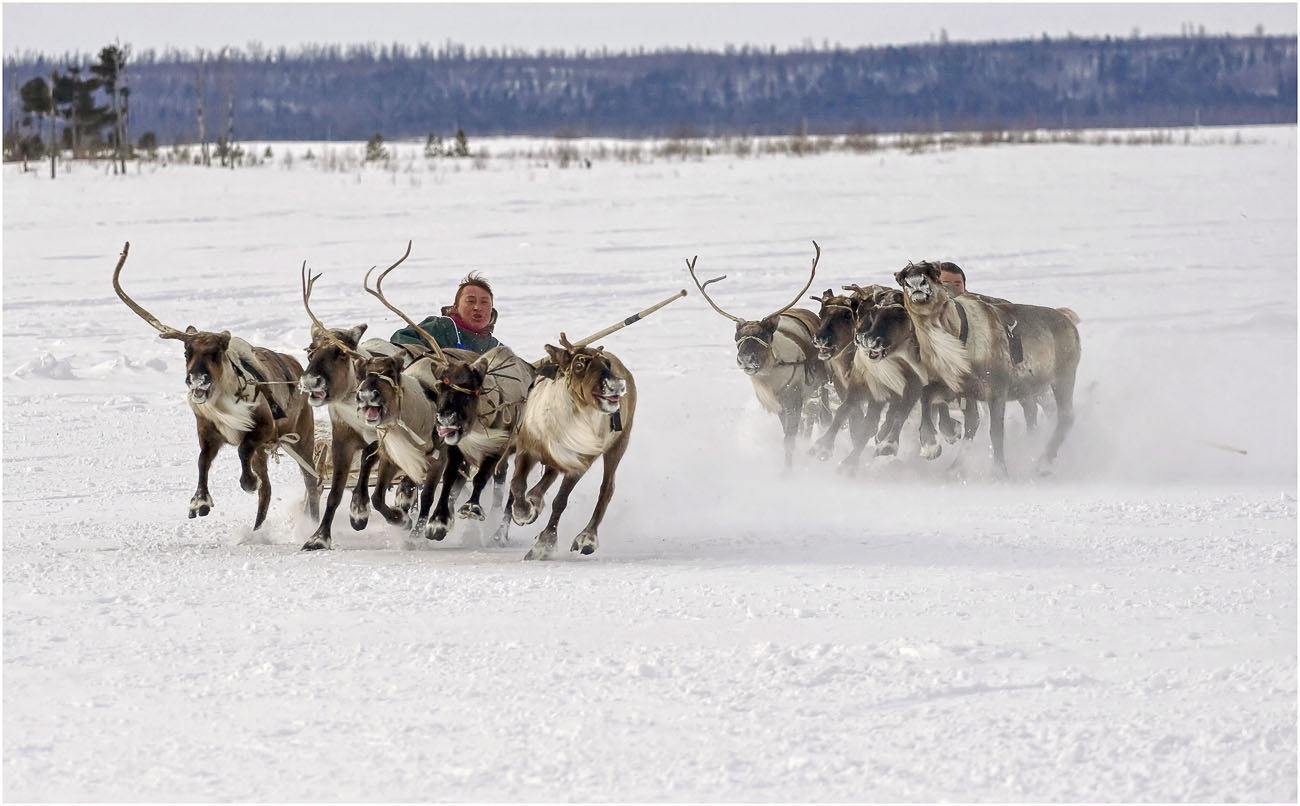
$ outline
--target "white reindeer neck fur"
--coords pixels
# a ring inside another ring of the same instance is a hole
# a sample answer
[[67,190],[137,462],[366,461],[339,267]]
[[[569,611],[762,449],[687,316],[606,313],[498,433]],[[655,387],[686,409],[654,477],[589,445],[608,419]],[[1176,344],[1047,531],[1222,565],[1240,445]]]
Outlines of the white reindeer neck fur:
[[913,321],[914,329],[921,359],[933,378],[940,381],[953,392],[961,392],[965,379],[971,375],[971,362],[969,353],[959,336],[960,321],[954,302],[950,299],[938,310],[928,315],[918,316],[909,300],[905,299],[907,310]]
[[891,397],[902,397],[907,384],[907,372],[908,364],[904,358],[897,354],[891,354],[878,361],[871,361],[862,350],[854,348],[853,369],[865,382],[871,397],[877,400],[885,400]]
[[243,362],[256,366],[260,364],[250,344],[242,339],[233,336],[225,353],[232,366],[222,373],[219,382],[215,381],[207,399],[202,403],[195,403],[190,399],[190,405],[196,415],[212,423],[228,444],[238,445],[246,434],[255,428],[254,412],[258,406],[251,387],[247,387],[241,392],[239,378],[233,367]]
[[610,428],[610,415],[593,408],[579,407],[573,398],[567,383],[561,379],[539,378],[530,393],[522,417],[521,432],[526,433],[530,441],[542,447],[549,456],[544,457],[548,463],[565,473],[579,473],[585,471],[598,456],[602,455],[619,434]]

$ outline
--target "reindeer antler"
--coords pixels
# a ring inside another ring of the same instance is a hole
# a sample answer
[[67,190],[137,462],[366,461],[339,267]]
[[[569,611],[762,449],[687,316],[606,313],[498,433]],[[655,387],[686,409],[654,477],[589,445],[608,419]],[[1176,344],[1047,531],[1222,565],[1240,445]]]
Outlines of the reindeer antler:
[[733,321],[743,324],[744,320],[721,309],[712,299],[707,293],[705,289],[708,285],[721,280],[726,279],[726,275],[724,275],[711,279],[701,284],[696,275],[694,269],[698,255],[690,260],[686,261],[690,275],[704,298],[716,312]]
[[813,244],[816,250],[808,280],[803,288],[796,294],[791,302],[769,316],[776,316],[791,308],[801,299],[803,295],[811,285],[815,275],[815,269],[820,257],[820,247],[814,239]]
[[331,342],[346,354],[358,358],[365,358],[362,354],[349,347],[341,340],[314,315],[309,305],[309,299],[316,280],[323,275],[319,273],[312,277],[308,270],[305,259],[302,268],[302,280],[303,302],[307,313],[312,322],[317,326],[324,335],[327,341]]
[[181,331],[162,324],[159,320],[142,307],[136,303],[125,293],[120,285],[119,276],[128,256],[129,246],[129,241],[125,243],[113,275],[113,285],[117,294],[128,307],[152,326],[159,331],[162,337],[182,337],[186,335]]
[[383,304],[415,329],[432,349],[432,352],[440,358],[445,358],[441,348],[433,337],[402,311],[388,301],[381,291],[382,280],[408,257],[411,250],[412,242],[408,240],[408,246],[403,256],[381,273],[376,279],[376,283],[373,289],[369,286],[370,275],[376,267],[372,267],[367,273],[363,284],[366,291],[377,298]]

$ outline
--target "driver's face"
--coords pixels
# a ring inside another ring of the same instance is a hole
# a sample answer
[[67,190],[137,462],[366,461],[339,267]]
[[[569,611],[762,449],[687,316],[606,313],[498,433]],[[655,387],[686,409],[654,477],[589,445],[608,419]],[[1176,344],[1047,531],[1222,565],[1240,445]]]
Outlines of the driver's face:
[[963,277],[959,274],[952,272],[940,271],[940,283],[953,295],[959,295],[965,293],[965,285]]
[[493,301],[491,294],[478,286],[468,285],[462,290],[459,300],[455,306],[457,314],[465,323],[476,329],[481,329],[487,326],[490,320]]

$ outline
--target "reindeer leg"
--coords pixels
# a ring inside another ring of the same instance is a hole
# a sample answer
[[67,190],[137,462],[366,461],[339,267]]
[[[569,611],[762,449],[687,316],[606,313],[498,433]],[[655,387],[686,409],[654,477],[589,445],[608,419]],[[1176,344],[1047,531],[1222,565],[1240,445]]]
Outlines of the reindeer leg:
[[271,488],[268,469],[268,447],[261,447],[254,452],[251,461],[252,467],[257,483],[258,500],[254,531],[260,528],[265,519],[269,506],[271,494]]
[[384,500],[386,491],[398,469],[395,465],[388,461],[380,461],[375,486],[371,499],[372,506],[388,523],[406,528],[410,527],[410,518],[406,511],[389,507]]
[[474,476],[470,497],[459,509],[457,514],[460,519],[472,519],[482,521],[486,520],[486,516],[479,502],[481,494],[489,479],[493,477],[495,473],[494,467],[496,463],[495,458],[487,457]]
[[870,426],[862,410],[859,402],[856,413],[849,422],[852,449],[840,463],[837,471],[850,475],[855,474],[860,463],[860,458],[868,443],[874,435],[875,428]]
[[1005,412],[1006,398],[1003,394],[994,393],[989,400],[989,419],[990,435],[996,467],[999,476],[1005,479],[1008,475],[1004,451]]
[[1035,395],[1018,400],[1023,411],[1026,424],[1026,430],[1031,433],[1036,430],[1037,426],[1038,397]]
[[883,442],[878,439],[875,456],[897,456],[899,438],[905,421],[921,396],[921,383],[913,375],[908,380],[901,397],[890,402],[889,413],[884,429],[885,436]]
[[938,419],[938,431],[948,443],[955,443],[960,437],[960,430],[955,419],[952,417],[948,400],[944,398],[933,403],[933,407]]
[[246,492],[253,492],[257,490],[259,479],[255,474],[253,468],[254,455],[261,446],[252,438],[262,429],[255,429],[244,435],[237,449],[241,467],[240,485],[242,490]]
[[[299,439],[297,445],[291,447],[309,461],[313,455],[315,442],[314,418],[310,408],[304,405],[300,414],[296,429]],[[305,468],[299,467],[306,487],[305,500],[305,511],[308,517],[313,520],[319,518],[320,487],[319,480]]]
[[223,439],[217,429],[205,420],[198,420],[198,431],[200,450],[198,461],[198,481],[196,490],[189,503],[188,518],[192,519],[208,515],[214,504],[208,489],[208,476],[211,464],[224,443]]
[[356,447],[354,442],[346,439],[340,440],[336,438],[331,447],[333,467],[330,490],[326,500],[325,511],[320,523],[315,531],[302,547],[304,551],[327,549],[332,548],[332,521],[343,494],[353,455]]
[[426,480],[421,502],[421,512],[416,524],[417,531],[423,526],[424,535],[427,539],[440,541],[445,538],[451,527],[450,501],[455,491],[459,489],[458,481],[464,461],[464,456],[457,446],[452,445],[447,448],[447,460],[443,469],[441,489],[430,520],[425,521],[429,518],[428,503],[433,499],[433,489],[436,485],[436,477],[431,475]]
[[1038,462],[1038,470],[1040,474],[1048,473],[1062,443],[1073,423],[1073,395],[1076,378],[1075,369],[1071,369],[1060,375],[1052,386],[1053,395],[1056,402],[1057,420],[1055,428],[1043,455]]
[[548,559],[554,551],[557,541],[558,523],[567,505],[569,496],[573,489],[581,478],[581,474],[571,475],[566,474],[552,504],[552,514],[546,526],[538,536],[535,544],[526,555],[524,560]]
[[939,457],[942,453],[942,447],[938,442],[934,420],[935,410],[939,412],[940,418],[947,418],[955,435],[955,424],[951,424],[951,418],[947,410],[947,401],[941,399],[936,401],[935,397],[941,397],[940,388],[935,384],[928,384],[921,390],[920,397],[920,455],[927,460],[932,460]]
[[[817,440],[809,450],[809,454],[814,456],[821,461],[827,461],[833,456],[834,444],[838,432],[851,415],[858,414],[852,422],[854,423],[862,417],[861,406],[863,391],[860,387],[852,387],[835,413],[825,434]],[[851,433],[855,430],[851,423]]]
[[[512,517],[516,524],[523,525],[529,524],[536,520],[544,507],[544,495],[559,475],[559,471],[549,466],[543,465],[543,474],[537,483],[524,495],[522,482],[517,490],[512,484]],[[514,482],[519,483],[520,477],[520,472],[517,468]],[[524,464],[520,460],[520,467]]]
[[[363,445],[357,483],[352,494],[349,510],[349,519],[351,527],[356,531],[364,530],[368,522],[370,508],[368,488],[370,473],[379,460],[378,443],[374,442]],[[350,469],[352,456],[350,452],[343,470],[343,480],[339,483],[340,495]],[[333,460],[335,479],[338,479],[340,459],[336,456]]]
[[536,519],[538,513],[526,504],[526,490],[528,474],[538,461],[533,455],[521,452],[516,457],[514,473],[511,480],[508,506],[511,516],[515,523],[525,525]]
[[802,401],[795,400],[793,403],[787,399],[784,403],[780,416],[784,437],[784,467],[787,472],[793,468],[793,454],[802,419]]
[[589,522],[575,538],[571,546],[571,551],[580,551],[584,556],[593,553],[599,545],[597,534],[597,530],[603,519],[614,489],[615,472],[626,449],[627,441],[625,438],[620,444],[605,455],[603,459],[603,475],[597,503]]
[[965,397],[965,406],[963,412],[963,419],[964,429],[963,438],[966,440],[973,440],[977,433],[979,425],[979,418],[978,401],[972,396]]

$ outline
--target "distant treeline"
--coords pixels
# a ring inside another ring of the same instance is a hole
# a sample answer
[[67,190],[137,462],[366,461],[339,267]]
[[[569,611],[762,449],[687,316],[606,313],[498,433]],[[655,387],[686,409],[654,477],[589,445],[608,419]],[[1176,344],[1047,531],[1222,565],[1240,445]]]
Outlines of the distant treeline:
[[[363,140],[378,132],[388,139],[451,134],[461,128],[475,137],[508,134],[640,137],[944,131],[1278,123],[1297,121],[1297,38],[1292,36],[1060,39],[786,51],[734,48],[719,53],[684,50],[561,53],[473,50],[449,43],[437,49],[395,46],[310,46],[296,50],[228,49],[220,53],[139,52],[127,66],[131,132],[153,132],[161,144],[197,141],[200,77],[209,133],[232,117],[235,140]],[[23,117],[19,89],[26,80],[66,68],[80,57],[29,54],[4,60],[5,127],[12,130]]]

